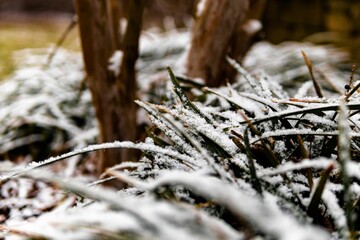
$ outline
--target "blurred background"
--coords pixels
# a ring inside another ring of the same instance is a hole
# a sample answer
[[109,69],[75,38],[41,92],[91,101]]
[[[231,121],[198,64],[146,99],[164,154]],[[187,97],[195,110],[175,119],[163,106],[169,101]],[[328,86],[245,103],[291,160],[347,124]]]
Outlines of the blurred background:
[[[360,0],[267,0],[264,12],[262,16],[263,30],[259,35],[257,39],[263,39],[276,44],[286,41],[307,41],[322,44],[334,44],[347,50],[351,53],[353,62],[358,62],[360,58]],[[70,22],[74,14],[73,0],[58,0],[54,1],[40,0],[0,0],[0,79],[13,71],[14,67],[11,58],[11,53],[15,50],[26,48],[48,47],[56,42],[60,38],[61,34]],[[191,24],[195,12],[196,0],[154,0],[146,2],[144,28],[157,28],[161,30],[166,30],[170,28],[188,28]],[[76,30],[71,32],[63,46],[73,50],[80,49]]]

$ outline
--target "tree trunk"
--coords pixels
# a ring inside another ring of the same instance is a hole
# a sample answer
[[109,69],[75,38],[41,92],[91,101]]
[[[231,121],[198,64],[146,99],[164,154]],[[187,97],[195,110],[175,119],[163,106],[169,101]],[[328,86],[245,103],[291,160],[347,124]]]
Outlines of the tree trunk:
[[[142,0],[126,0],[126,16],[122,16],[127,22],[127,27],[123,30],[124,34],[120,36],[117,13],[118,13],[116,0],[75,0],[79,24],[82,48],[84,61],[87,74],[87,82],[91,92],[100,131],[99,142],[110,142],[118,140],[130,140],[134,141],[136,136],[136,106],[134,102],[136,97],[135,64],[138,57],[138,42],[140,33],[143,8]],[[127,149],[114,149],[100,152],[99,172],[101,173],[107,168],[124,161],[134,160],[134,152]],[[120,49],[122,52],[122,59],[119,74],[116,74],[108,69],[109,60],[115,51]]]
[[245,16],[247,10],[248,0],[205,0],[203,9],[198,15],[192,30],[192,35],[191,46],[188,57],[187,66],[187,75],[191,77],[196,77],[204,79],[209,87],[219,86],[227,79],[224,75],[225,62],[226,64],[225,58],[228,53],[236,28],[241,23]]
[[252,45],[254,36],[262,29],[262,25],[260,21],[264,12],[266,4],[266,0],[251,0],[250,2],[248,11],[244,20],[241,25],[240,23],[235,30],[235,33],[232,45],[230,56],[231,57],[239,62],[242,61],[246,53]]
[[[243,22],[236,27],[235,32],[231,46],[229,54],[230,57],[240,63],[241,63],[245,56],[247,52],[256,41],[256,37],[258,33],[262,28],[261,20],[266,4],[266,0],[251,0],[249,5],[249,9]],[[237,72],[232,66],[228,65],[226,68],[226,75],[230,82],[233,82],[236,76]]]

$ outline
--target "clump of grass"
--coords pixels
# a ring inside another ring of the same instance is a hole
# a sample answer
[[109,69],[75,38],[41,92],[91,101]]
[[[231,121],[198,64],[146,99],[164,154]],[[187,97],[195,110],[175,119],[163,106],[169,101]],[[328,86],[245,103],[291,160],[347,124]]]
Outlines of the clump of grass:
[[81,89],[84,76],[79,54],[69,52],[65,50],[59,50],[48,69],[44,67],[48,50],[42,49],[32,50],[26,49],[16,53],[21,69],[17,70],[10,79],[1,83],[0,110],[0,156],[4,159],[15,160],[19,158],[29,157],[34,161],[38,161],[74,148],[84,147],[89,144],[95,142],[97,131],[95,127],[95,120],[90,93]]
[[[60,236],[68,238],[84,238],[157,239],[246,239],[257,237],[265,239],[356,239],[358,231],[358,207],[360,170],[358,166],[359,134],[357,110],[360,106],[357,96],[341,96],[329,99],[313,97],[295,100],[277,99],[279,86],[263,79],[257,79],[234,61],[228,61],[244,75],[252,90],[242,91],[242,85],[236,83],[223,88],[197,90],[200,101],[190,101],[175,74],[168,68],[174,91],[168,101],[160,105],[137,101],[138,105],[146,111],[154,126],[144,143],[118,142],[94,145],[37,163],[33,163],[24,169],[1,177],[3,182],[19,175],[50,181],[66,191],[86,199],[85,204],[72,210],[63,210],[59,213],[48,213],[33,222],[20,227],[1,227],[11,234],[52,239]],[[32,172],[40,167],[86,152],[120,147],[140,149],[144,153],[138,163],[122,163],[108,170],[103,176],[126,183],[129,187],[116,192],[87,185],[73,181],[66,181],[42,171]]]
[[[252,74],[232,59],[227,60],[239,73],[238,81],[231,85],[214,89],[207,88],[197,81],[176,76],[169,67],[167,81],[172,84],[173,90],[165,92],[164,96],[146,96],[136,102],[142,110],[146,112],[151,124],[147,131],[148,135],[144,142],[118,142],[89,145],[96,137],[94,117],[89,92],[81,89],[81,63],[73,55],[59,50],[48,68],[31,65],[40,59],[45,60],[44,54],[32,55],[25,61],[26,71],[18,72],[10,82],[5,83],[1,108],[7,110],[0,113],[0,132],[8,139],[0,138],[0,150],[6,153],[14,149],[14,145],[6,145],[6,141],[11,142],[18,139],[19,146],[28,146],[25,137],[33,142],[37,137],[29,134],[29,123],[36,128],[40,136],[49,131],[51,138],[45,141],[39,140],[43,144],[63,146],[62,151],[70,150],[62,155],[31,163],[24,168],[20,168],[1,174],[1,186],[10,186],[13,178],[29,178],[47,182],[64,193],[53,209],[46,209],[40,217],[14,225],[8,224],[0,225],[3,236],[15,236],[26,239],[257,239],[358,239],[359,188],[360,170],[358,165],[359,153],[359,120],[357,116],[360,105],[357,89],[358,84],[354,82],[347,91],[337,95],[338,89],[324,88],[324,83],[306,82],[291,98],[278,82],[265,75]],[[144,152],[138,162],[124,162],[108,170],[94,182],[83,182],[62,172],[55,174],[41,168],[57,162],[74,159],[73,170],[77,166],[76,162],[84,153],[107,150],[111,148],[134,148]],[[110,189],[102,188],[101,183],[115,179],[124,183],[128,188]],[[143,58],[138,66],[157,69],[164,65],[160,61],[151,66]],[[19,102],[26,102],[28,107],[20,111],[13,111]],[[314,85],[324,94],[316,97],[307,95],[316,92]],[[145,101],[149,99],[162,99],[161,105]],[[31,72],[31,81],[25,81]]]

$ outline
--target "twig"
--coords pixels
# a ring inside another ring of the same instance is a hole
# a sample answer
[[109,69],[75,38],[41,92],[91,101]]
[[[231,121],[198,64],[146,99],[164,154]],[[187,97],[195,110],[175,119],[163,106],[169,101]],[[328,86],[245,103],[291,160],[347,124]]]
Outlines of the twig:
[[359,83],[353,88],[352,88],[350,92],[346,94],[346,95],[344,100],[347,101],[348,101],[349,98],[359,89],[360,85],[360,83]]
[[74,15],[70,23],[65,30],[59,39],[56,44],[53,48],[48,56],[46,63],[44,66],[44,67],[48,67],[50,65],[53,58],[57,52],[60,47],[63,43],[71,31],[76,25],[78,21],[78,19],[76,15]]

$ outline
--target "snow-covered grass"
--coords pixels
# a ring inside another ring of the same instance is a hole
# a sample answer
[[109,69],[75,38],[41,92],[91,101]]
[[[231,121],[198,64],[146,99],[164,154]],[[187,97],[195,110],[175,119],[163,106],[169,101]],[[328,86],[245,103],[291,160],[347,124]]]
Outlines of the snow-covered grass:
[[[37,50],[23,50],[16,53],[15,57],[19,65],[19,70],[15,71],[10,79],[1,83],[0,88],[2,93],[0,97],[0,153],[3,158],[15,159],[30,156],[32,161],[40,161],[51,155],[58,154],[71,149],[84,147],[95,141],[97,134],[95,116],[91,102],[91,96],[88,90],[83,91],[83,81],[84,77],[80,55],[63,50],[59,51],[50,66],[45,66],[47,50],[39,49]],[[70,160],[69,173],[74,171],[74,167],[80,158],[77,156]]]
[[[143,143],[118,142],[89,145],[96,137],[94,117],[86,88],[79,96],[82,76],[80,68],[66,52],[59,52],[49,69],[31,68],[30,76],[20,72],[2,86],[7,86],[1,107],[2,135],[8,136],[10,143],[23,138],[21,127],[31,119],[38,130],[37,134],[41,137],[46,128],[56,129],[60,135],[48,142],[65,143],[69,152],[8,171],[9,167],[1,165],[1,187],[7,187],[1,197],[10,196],[14,179],[25,186],[29,193],[16,194],[20,198],[25,198],[32,192],[31,181],[44,182],[54,190],[54,203],[39,217],[30,214],[28,220],[10,221],[0,226],[3,235],[13,239],[243,239],[357,239],[359,228],[359,205],[360,187],[358,182],[360,177],[359,158],[359,123],[358,111],[360,103],[357,91],[338,94],[336,89],[327,83],[324,98],[317,98],[311,84],[304,83],[306,87],[286,92],[279,83],[283,83],[280,62],[274,61],[274,69],[269,61],[264,69],[278,70],[275,78],[259,72],[249,72],[264,56],[256,58],[256,54],[248,56],[248,69],[231,60],[227,60],[240,74],[237,82],[217,89],[204,88],[195,80],[175,76],[169,67],[163,96],[149,96],[155,88],[144,85],[140,86],[140,100],[136,101],[153,125]],[[107,170],[100,181],[89,183],[77,178],[54,174],[40,167],[92,152],[111,148],[130,148],[139,149],[144,153],[137,163],[124,162]],[[152,49],[160,48],[160,38],[148,46],[138,65],[140,78],[146,78],[165,66],[167,58],[178,74],[179,70],[171,54],[177,54],[186,36],[180,35],[176,51],[156,51],[165,62],[155,61],[154,65],[148,65]],[[126,183],[128,187],[117,191],[101,187],[101,183],[114,179]],[[328,56],[319,50],[318,59],[314,59],[314,66]],[[342,74],[344,80],[349,76],[331,67],[327,74]],[[279,49],[291,59],[296,53],[288,47],[288,51]],[[306,73],[293,71],[293,76],[297,79],[306,77]],[[72,116],[82,116],[82,125],[78,126]],[[64,64],[70,64],[65,69],[72,69],[66,76],[63,71]],[[307,66],[296,61],[293,66],[300,69],[300,65]],[[16,149],[11,143],[7,151]],[[19,104],[28,103],[23,107],[14,108]],[[23,80],[31,76],[32,82]],[[307,49],[316,49],[306,44]],[[162,100],[150,103],[151,99]],[[258,45],[261,52],[264,46]]]

